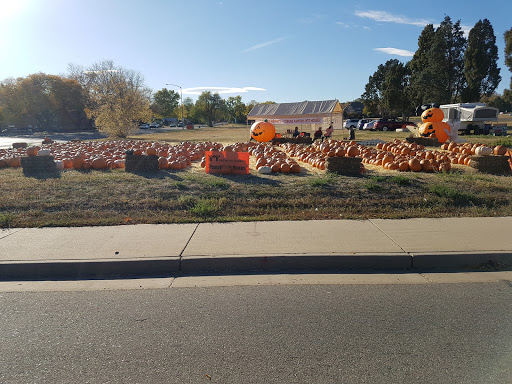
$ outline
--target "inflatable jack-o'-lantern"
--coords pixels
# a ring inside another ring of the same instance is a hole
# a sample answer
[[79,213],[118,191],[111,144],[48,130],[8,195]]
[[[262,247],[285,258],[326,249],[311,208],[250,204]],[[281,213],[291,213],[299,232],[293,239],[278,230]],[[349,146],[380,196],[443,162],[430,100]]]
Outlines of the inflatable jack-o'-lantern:
[[438,108],[431,108],[424,111],[421,116],[423,123],[430,122],[440,122],[444,119],[444,114],[442,110]]
[[268,142],[272,140],[275,136],[275,129],[274,125],[266,121],[261,122],[256,122],[252,125],[250,130],[252,138],[259,142]]
[[444,117],[444,114],[441,109],[437,108],[431,108],[426,110],[422,113],[421,118],[424,124],[419,127],[418,134],[421,137],[433,137],[437,138],[439,143],[443,143],[447,141],[450,135],[450,131],[451,129],[450,125],[442,121]]

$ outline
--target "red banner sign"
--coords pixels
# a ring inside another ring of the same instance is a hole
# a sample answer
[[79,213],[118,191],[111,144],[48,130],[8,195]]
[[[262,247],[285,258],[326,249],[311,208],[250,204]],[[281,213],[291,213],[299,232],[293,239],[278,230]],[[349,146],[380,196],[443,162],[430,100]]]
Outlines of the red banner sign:
[[233,152],[207,151],[205,154],[205,167],[206,173],[215,174],[249,174],[249,152]]

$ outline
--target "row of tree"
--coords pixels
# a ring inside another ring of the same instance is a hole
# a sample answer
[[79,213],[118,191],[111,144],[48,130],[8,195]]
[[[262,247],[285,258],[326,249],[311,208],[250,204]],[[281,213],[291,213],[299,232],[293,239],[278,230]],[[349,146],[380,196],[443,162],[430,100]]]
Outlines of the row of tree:
[[[498,53],[493,27],[487,19],[479,20],[470,31],[466,40],[459,21],[453,23],[447,15],[436,30],[431,23],[425,27],[418,39],[418,48],[410,62],[404,63],[394,59],[378,66],[377,70],[369,79],[361,99],[365,106],[364,114],[385,116],[394,115],[410,116],[420,104],[436,102],[442,104],[464,102],[486,101],[491,104],[500,103],[506,107],[506,103],[512,103],[509,90],[502,96],[496,95],[495,91],[501,81],[500,70],[497,65]],[[512,29],[505,33],[506,49],[505,47],[506,65],[512,70],[512,51]]]
[[66,77],[39,73],[16,79],[9,78],[0,82],[0,126],[14,125],[19,127],[30,126],[47,131],[71,131],[96,128],[112,136],[125,137],[137,129],[140,123],[167,117],[183,118],[194,123],[202,123],[211,126],[217,121],[225,121],[245,123],[247,114],[257,102],[245,104],[240,96],[222,99],[218,93],[203,92],[195,102],[190,98],[186,98],[181,106],[178,92],[164,88],[154,93],[146,86],[140,73],[117,66],[111,61],[101,61],[88,68],[75,65],[69,65],[69,73]]

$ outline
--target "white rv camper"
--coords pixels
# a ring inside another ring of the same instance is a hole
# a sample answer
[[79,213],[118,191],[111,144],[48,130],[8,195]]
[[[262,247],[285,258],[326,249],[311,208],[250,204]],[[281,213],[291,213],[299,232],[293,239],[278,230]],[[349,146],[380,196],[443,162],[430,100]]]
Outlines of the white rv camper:
[[457,129],[460,134],[488,134],[493,132],[492,122],[497,122],[499,110],[497,108],[489,107],[482,103],[460,103],[456,104],[448,104],[440,106],[444,114],[444,118],[443,121],[449,123],[452,127]]

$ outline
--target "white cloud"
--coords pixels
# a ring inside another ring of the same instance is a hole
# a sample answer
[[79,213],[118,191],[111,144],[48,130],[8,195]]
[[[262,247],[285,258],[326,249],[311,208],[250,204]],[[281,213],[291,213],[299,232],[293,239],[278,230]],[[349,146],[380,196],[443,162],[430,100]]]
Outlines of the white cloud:
[[336,23],[336,24],[344,28],[349,28],[350,26],[349,24],[339,21],[337,22]]
[[244,50],[242,51],[244,52],[248,52],[263,48],[274,44],[278,43],[287,39],[287,37],[282,37],[269,41],[263,43],[257,44],[251,47]]
[[368,11],[356,11],[355,15],[362,18],[368,18],[375,21],[382,22],[389,22],[401,24],[413,25],[423,27],[431,22],[425,19],[411,19],[405,16],[398,15],[394,15],[385,11],[370,10]]
[[267,89],[255,87],[240,87],[242,88],[236,87],[194,87],[192,88],[186,88],[182,90],[183,94],[192,95],[199,95],[203,92],[208,91],[221,94],[231,94],[246,93],[250,91],[264,91]]
[[399,56],[408,57],[412,57],[414,54],[414,52],[409,51],[401,49],[393,48],[390,47],[386,48],[375,48],[374,50],[392,55]]
[[[412,19],[405,16],[399,15],[394,15],[390,13],[385,11],[370,10],[368,11],[356,11],[355,15],[362,18],[368,18],[375,21],[380,22],[388,22],[400,24],[412,25],[420,27],[424,27],[428,24],[433,24],[433,27],[437,29],[440,25],[439,23],[435,24],[430,21],[426,19]],[[469,32],[472,28],[471,26],[461,25],[461,30],[467,38]]]

